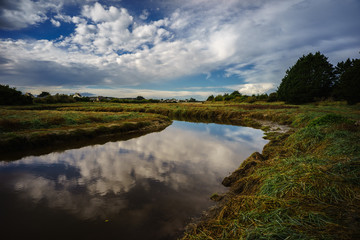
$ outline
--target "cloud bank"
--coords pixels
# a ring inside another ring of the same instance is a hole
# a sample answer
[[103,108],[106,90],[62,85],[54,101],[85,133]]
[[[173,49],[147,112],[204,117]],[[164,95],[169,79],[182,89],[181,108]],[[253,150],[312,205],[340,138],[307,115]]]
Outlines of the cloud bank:
[[[349,57],[357,58],[360,47],[360,20],[360,2],[353,0],[347,0],[340,2],[332,0],[307,1],[303,0],[281,1],[276,0],[268,1],[225,1],[220,4],[216,1],[173,1],[169,2],[155,1],[165,16],[158,19],[152,18],[152,12],[145,8],[138,16],[124,7],[90,1],[38,1],[22,0],[16,3],[5,1],[1,3],[0,28],[7,30],[21,29],[47,21],[51,21],[53,28],[59,28],[66,23],[74,27],[72,34],[54,39],[0,39],[0,53],[4,60],[0,62],[0,81],[8,84],[25,88],[29,86],[63,86],[63,88],[83,88],[87,86],[110,86],[115,89],[167,81],[180,81],[184,77],[219,71],[223,73],[220,77],[210,76],[207,87],[211,86],[212,81],[224,81],[228,78],[234,77],[239,79],[238,89],[244,93],[251,94],[274,90],[284,76],[285,70],[295,63],[299,57],[310,52],[321,51],[335,64]],[[77,4],[81,11],[75,15],[64,14],[63,9],[72,4]]]

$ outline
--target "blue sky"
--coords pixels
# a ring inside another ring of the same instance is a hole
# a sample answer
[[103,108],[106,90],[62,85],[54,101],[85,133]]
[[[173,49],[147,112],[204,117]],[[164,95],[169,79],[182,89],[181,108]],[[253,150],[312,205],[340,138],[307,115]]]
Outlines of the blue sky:
[[333,64],[351,58],[359,58],[360,44],[360,0],[174,0],[170,1],[162,0],[107,0],[102,1],[88,0],[1,0],[0,5],[0,83],[9,85],[22,91],[37,94],[43,91],[68,94],[76,92],[118,97],[134,97],[141,95],[147,98],[177,98],[181,99],[193,97],[201,100],[212,94],[216,94],[238,90],[244,94],[255,94],[275,91],[287,69],[293,65],[298,58],[311,52],[321,51]]

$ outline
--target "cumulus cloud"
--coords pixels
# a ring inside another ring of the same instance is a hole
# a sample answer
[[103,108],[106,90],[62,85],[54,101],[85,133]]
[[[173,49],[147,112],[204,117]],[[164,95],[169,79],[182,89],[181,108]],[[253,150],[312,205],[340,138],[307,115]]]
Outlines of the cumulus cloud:
[[272,83],[259,83],[255,84],[245,84],[238,86],[238,91],[243,94],[247,95],[260,94],[267,92],[270,90],[274,89],[274,84]]

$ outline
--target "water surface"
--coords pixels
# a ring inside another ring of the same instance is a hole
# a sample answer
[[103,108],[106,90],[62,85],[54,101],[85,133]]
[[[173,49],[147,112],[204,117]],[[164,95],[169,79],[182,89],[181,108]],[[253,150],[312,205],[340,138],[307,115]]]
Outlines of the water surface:
[[174,121],[174,123],[163,131],[124,141],[113,142],[39,156],[31,156],[10,162],[0,161],[0,223],[4,234],[11,234],[12,238],[33,236],[40,239],[173,239],[177,237],[191,217],[197,216],[213,204],[209,198],[212,193],[227,191],[221,184],[222,179],[237,168],[245,158],[255,151],[260,151],[267,141],[262,138],[263,132],[255,129],[227,125],[194,123]]

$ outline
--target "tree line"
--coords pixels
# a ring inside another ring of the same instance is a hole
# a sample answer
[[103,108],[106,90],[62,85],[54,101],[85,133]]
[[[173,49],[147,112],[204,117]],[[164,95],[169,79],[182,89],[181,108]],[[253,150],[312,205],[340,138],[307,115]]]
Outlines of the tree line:
[[300,104],[313,102],[321,100],[331,99],[336,100],[345,100],[349,104],[355,104],[360,102],[360,59],[348,59],[339,63],[334,67],[323,54],[317,52],[314,54],[310,53],[299,58],[295,64],[287,70],[276,92],[268,94],[253,95],[251,96],[243,95],[237,91],[230,94],[226,93],[223,95],[220,94],[216,96],[212,95],[208,97],[207,101],[227,101],[246,102],[251,103],[257,101],[266,101],[270,102],[277,101],[284,101],[291,104]]
[[252,103],[258,101],[263,101],[272,102],[277,101],[277,94],[275,93],[271,93],[268,95],[267,93],[254,95],[250,96],[241,94],[239,91],[234,91],[230,94],[226,93],[222,95],[220,94],[216,96],[212,95],[209,96],[206,101],[218,102],[219,101],[226,101],[241,102]]
[[[52,95],[48,92],[44,91],[35,97],[30,94],[22,94],[22,92],[10,87],[7,85],[0,85],[0,105],[27,105],[36,103],[43,104],[65,103],[84,102],[89,102],[94,101],[89,97],[78,97],[70,95],[62,94],[58,94]],[[97,101],[104,102],[127,103],[157,103],[161,100],[153,99],[146,99],[140,95],[135,98],[125,98],[121,99],[119,98],[101,97],[97,97]]]
[[360,102],[360,59],[348,59],[345,61],[340,62],[334,67],[322,53],[316,51],[315,55],[311,53],[298,59],[298,61],[292,67],[288,69],[278,88],[277,92],[279,100],[294,104],[299,104],[312,102],[317,100],[331,98],[335,100],[346,100],[348,104],[354,104]]

